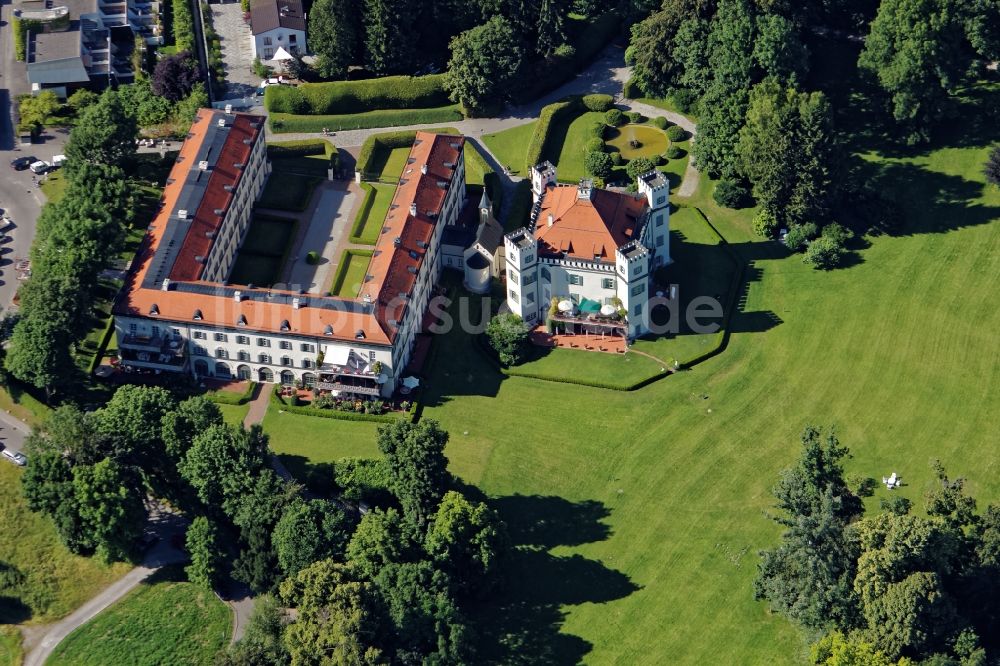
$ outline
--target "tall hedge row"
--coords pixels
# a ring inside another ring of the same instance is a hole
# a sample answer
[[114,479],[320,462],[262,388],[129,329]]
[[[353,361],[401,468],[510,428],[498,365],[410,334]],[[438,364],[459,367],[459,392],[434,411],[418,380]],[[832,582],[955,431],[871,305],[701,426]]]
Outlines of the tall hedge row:
[[265,91],[265,106],[269,112],[312,115],[325,115],[359,113],[379,109],[427,108],[451,105],[444,87],[444,73],[419,77],[399,76],[353,81],[342,81],[322,83],[308,83],[297,86],[268,86]]
[[575,97],[545,106],[541,112],[526,153],[526,167],[529,168],[541,162],[545,153],[546,145],[549,138],[552,123],[573,114],[580,112],[584,108],[579,97]]
[[363,143],[356,161],[356,169],[364,178],[369,173],[372,160],[378,150],[403,147],[412,145],[415,139],[416,131],[412,130],[406,130],[370,135]]
[[195,42],[194,19],[190,0],[172,0],[171,6],[172,14],[172,31],[177,52],[186,52],[195,53]]

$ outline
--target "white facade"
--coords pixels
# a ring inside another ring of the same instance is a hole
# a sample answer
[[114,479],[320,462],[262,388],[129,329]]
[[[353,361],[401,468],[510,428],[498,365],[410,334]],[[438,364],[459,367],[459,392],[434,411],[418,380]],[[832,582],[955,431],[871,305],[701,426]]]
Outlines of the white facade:
[[307,53],[306,36],[307,31],[284,27],[279,27],[257,34],[252,35],[251,44],[252,56],[263,61],[272,61],[279,47],[293,55],[303,55]]

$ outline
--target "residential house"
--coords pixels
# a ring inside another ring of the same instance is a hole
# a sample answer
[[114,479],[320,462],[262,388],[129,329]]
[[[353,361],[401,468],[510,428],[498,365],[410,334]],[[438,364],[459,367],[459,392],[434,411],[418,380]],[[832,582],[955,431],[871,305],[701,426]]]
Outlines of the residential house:
[[251,7],[252,56],[263,61],[273,60],[279,48],[292,55],[303,55],[307,54],[306,33],[306,18],[301,0],[253,0]]

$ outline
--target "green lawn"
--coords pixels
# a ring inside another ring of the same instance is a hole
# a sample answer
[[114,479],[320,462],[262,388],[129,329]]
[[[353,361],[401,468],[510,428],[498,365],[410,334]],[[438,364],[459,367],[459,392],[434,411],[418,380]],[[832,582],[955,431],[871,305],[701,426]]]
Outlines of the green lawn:
[[349,298],[356,298],[363,284],[367,268],[371,260],[371,251],[345,250],[341,257],[341,262],[337,268],[331,288],[331,295]]
[[401,176],[407,161],[411,148],[410,146],[391,148],[386,156],[384,165],[380,173],[380,179],[387,180],[397,180]]
[[330,484],[330,464],[343,457],[382,457],[374,439],[378,423],[372,422],[343,420],[282,412],[272,403],[263,422],[263,426],[270,439],[270,447],[280,458],[289,471],[297,478],[319,489]]
[[493,171],[480,152],[471,142],[467,141],[464,147],[466,185],[483,185],[485,173]]
[[220,410],[226,423],[235,425],[242,424],[246,416],[249,409],[249,404],[237,405],[233,405],[216,403]]
[[178,567],[159,571],[124,598],[72,633],[57,647],[46,663],[54,666],[63,664],[75,666],[107,666],[111,664],[128,664],[136,666],[167,664],[212,664],[217,653],[228,644],[232,628],[232,611],[212,593],[186,582],[182,569]]
[[361,185],[362,189],[370,188],[375,191],[370,204],[362,207],[359,211],[352,230],[357,230],[356,236],[352,231],[351,242],[370,245],[375,245],[382,227],[395,191],[395,186],[387,183],[367,182]]
[[40,183],[40,189],[45,196],[47,202],[56,202],[62,198],[68,185],[68,181],[65,177],[64,170],[60,168],[54,171],[48,173]]
[[21,634],[17,627],[9,625],[0,626],[0,666],[21,666],[23,653],[21,643]]
[[550,136],[546,144],[546,151],[543,157],[557,166],[557,177],[560,182],[575,183],[584,178],[588,177],[583,164],[585,154],[584,147],[591,137],[590,128],[596,122],[604,120],[604,114],[599,112],[583,112],[566,125],[562,122],[553,122],[550,126]]
[[13,588],[0,587],[0,624],[24,622],[39,623],[51,622],[68,614],[99,591],[131,569],[129,564],[102,565],[97,560],[73,555],[61,544],[51,519],[29,511],[21,494],[21,469],[4,461],[0,463],[0,508],[0,561],[17,569],[22,577],[21,583]]
[[514,175],[527,176],[523,172],[525,168],[526,151],[532,137],[537,121],[531,122],[492,134],[483,135],[482,139],[491,152],[502,165],[509,167]]
[[427,391],[424,417],[439,419],[452,435],[447,451],[452,471],[487,494],[510,525],[514,543],[526,546],[514,559],[500,608],[477,614],[485,651],[503,635],[510,654],[494,648],[502,661],[526,654],[551,663],[801,663],[805,641],[795,628],[752,598],[758,550],[773,544],[780,530],[762,514],[772,503],[769,492],[781,470],[797,458],[799,433],[805,423],[836,424],[841,440],[853,450],[846,473],[875,477],[896,470],[909,482],[900,492],[922,507],[922,494],[934,481],[927,460],[939,456],[953,476],[966,476],[981,505],[1000,499],[1000,464],[995,457],[995,416],[1000,410],[1000,348],[995,344],[1000,315],[993,296],[1000,263],[1000,189],[984,187],[981,171],[987,149],[954,147],[909,158],[877,159],[878,187],[907,193],[900,200],[906,229],[895,235],[874,238],[852,267],[828,273],[814,271],[773,243],[751,237],[748,224],[753,211],[718,211],[704,184],[695,197],[744,260],[752,262],[730,344],[722,355],[635,392],[625,393],[500,375],[474,350],[463,334],[451,333],[447,354],[438,355]]

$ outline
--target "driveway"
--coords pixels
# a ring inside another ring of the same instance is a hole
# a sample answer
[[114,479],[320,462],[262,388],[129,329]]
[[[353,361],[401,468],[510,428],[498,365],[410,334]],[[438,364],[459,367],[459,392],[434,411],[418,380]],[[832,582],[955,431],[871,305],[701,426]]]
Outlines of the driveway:
[[252,69],[251,32],[248,23],[244,21],[242,8],[238,2],[232,3],[211,4],[213,26],[220,39],[227,87],[226,99],[252,97],[255,90],[261,79],[255,76]]

